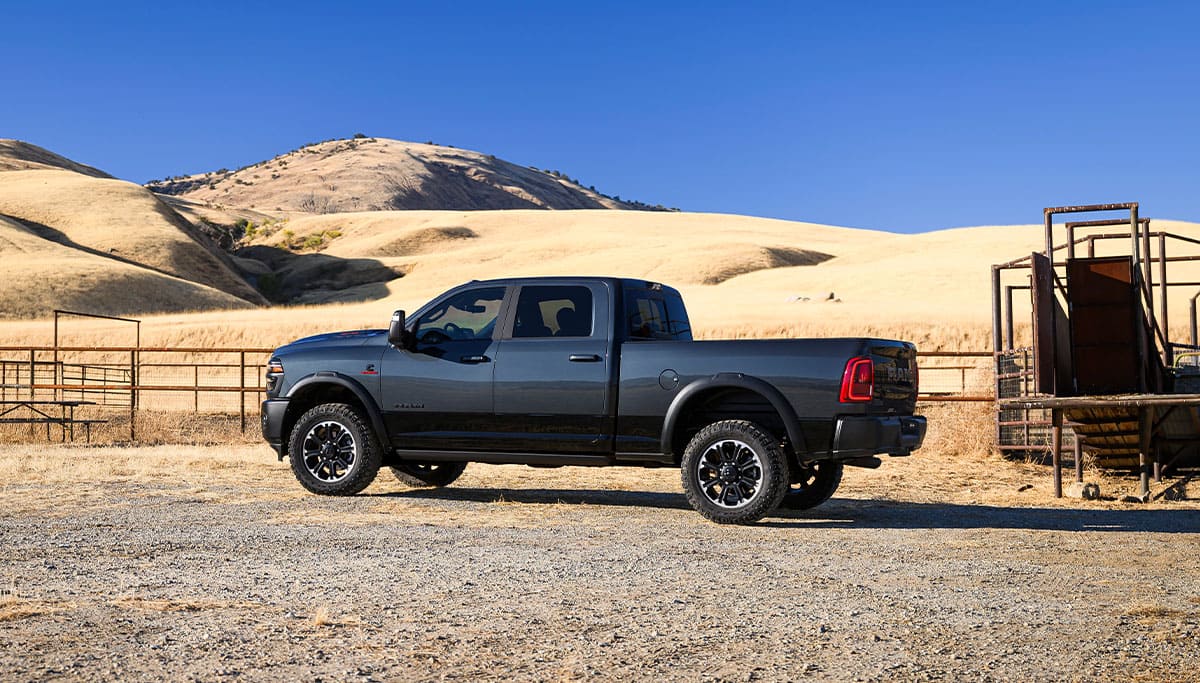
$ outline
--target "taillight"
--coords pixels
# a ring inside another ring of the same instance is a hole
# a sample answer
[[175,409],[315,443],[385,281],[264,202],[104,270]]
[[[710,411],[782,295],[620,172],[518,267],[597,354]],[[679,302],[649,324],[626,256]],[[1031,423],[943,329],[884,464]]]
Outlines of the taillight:
[[847,362],[843,375],[839,399],[841,403],[862,402],[869,402],[872,398],[874,369],[872,360],[867,357],[854,357]]

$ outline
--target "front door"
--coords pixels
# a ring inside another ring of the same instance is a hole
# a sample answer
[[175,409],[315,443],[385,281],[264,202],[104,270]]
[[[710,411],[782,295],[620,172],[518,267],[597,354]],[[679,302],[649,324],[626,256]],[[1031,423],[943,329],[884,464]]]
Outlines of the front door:
[[603,453],[611,450],[614,419],[608,403],[610,388],[609,324],[612,315],[607,306],[611,296],[603,283],[524,285],[515,294],[516,303],[510,331],[500,342],[494,376],[494,388],[497,434],[503,450],[548,453]]
[[384,355],[380,373],[384,415],[394,447],[404,449],[477,450],[493,447],[496,441],[494,434],[493,373],[498,352],[497,327],[506,289],[503,285],[467,289],[450,295],[421,316],[414,324],[416,347],[411,351],[390,347]]

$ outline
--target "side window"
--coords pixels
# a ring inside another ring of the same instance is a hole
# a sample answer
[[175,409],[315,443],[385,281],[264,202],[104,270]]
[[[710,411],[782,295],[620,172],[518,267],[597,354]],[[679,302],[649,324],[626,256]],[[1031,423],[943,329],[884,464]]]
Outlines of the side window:
[[518,299],[513,334],[513,338],[568,337],[591,337],[593,326],[593,301],[591,291],[586,286],[523,286]]
[[415,336],[420,344],[435,345],[450,341],[471,341],[491,339],[505,291],[504,286],[465,290],[440,303],[422,317],[415,326]]

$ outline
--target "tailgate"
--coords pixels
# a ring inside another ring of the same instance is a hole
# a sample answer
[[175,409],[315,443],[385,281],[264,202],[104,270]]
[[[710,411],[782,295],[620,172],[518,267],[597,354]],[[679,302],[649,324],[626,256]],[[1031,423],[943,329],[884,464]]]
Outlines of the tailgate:
[[918,388],[917,348],[911,343],[886,340],[869,340],[869,352],[874,365],[874,387],[872,405],[910,415],[914,411]]

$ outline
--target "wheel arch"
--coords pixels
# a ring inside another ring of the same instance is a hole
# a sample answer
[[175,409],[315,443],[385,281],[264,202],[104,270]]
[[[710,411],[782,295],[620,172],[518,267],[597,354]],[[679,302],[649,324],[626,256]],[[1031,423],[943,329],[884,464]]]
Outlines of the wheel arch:
[[283,455],[287,454],[292,429],[301,416],[314,406],[325,403],[346,403],[360,408],[372,427],[381,445],[386,449],[386,444],[390,443],[381,411],[373,397],[361,384],[346,376],[338,373],[322,372],[302,378],[293,385],[286,396],[289,400],[284,417],[281,431]]
[[[783,433],[776,436],[786,436],[794,452],[799,453],[807,449],[795,410],[778,389],[761,378],[739,374],[719,374],[714,376],[692,382],[683,388],[668,407],[664,420],[661,438],[662,452],[678,461],[681,456],[691,424],[688,419],[707,404],[724,396],[752,396],[766,403],[773,410],[781,425]],[[738,415],[730,413],[725,418],[738,418]]]

